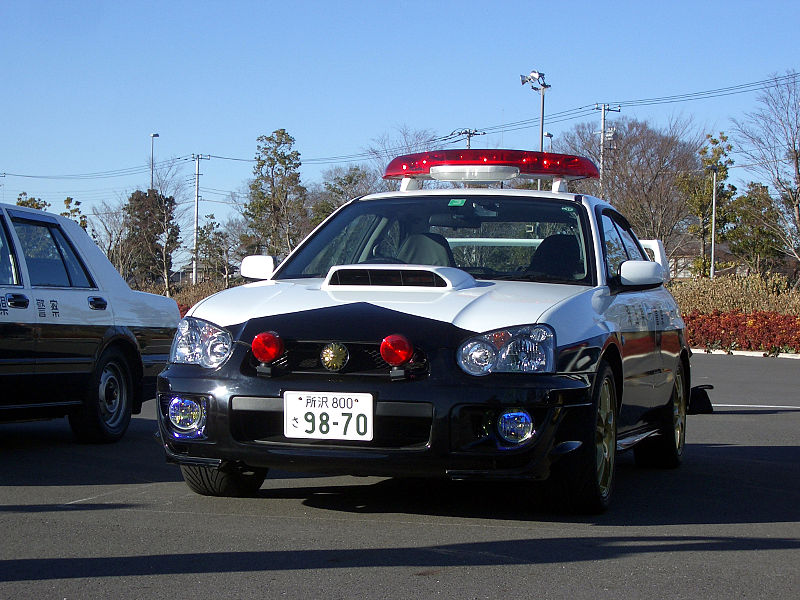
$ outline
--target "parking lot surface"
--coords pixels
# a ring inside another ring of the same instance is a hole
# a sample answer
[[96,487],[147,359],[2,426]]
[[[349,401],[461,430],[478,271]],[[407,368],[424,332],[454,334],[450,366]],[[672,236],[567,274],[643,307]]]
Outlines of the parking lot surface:
[[684,465],[676,470],[639,469],[628,454],[620,455],[613,506],[605,515],[588,517],[560,514],[543,505],[535,486],[370,478],[304,476],[271,472],[256,499],[204,498],[187,489],[176,466],[166,464],[153,434],[156,427],[152,400],[119,443],[110,445],[76,444],[65,420],[0,425],[0,598],[173,598],[177,597],[274,598],[496,598],[500,597],[575,598],[796,598],[800,583],[800,394],[797,385],[800,362],[793,360],[695,354],[692,384],[713,383],[714,415],[690,415]]

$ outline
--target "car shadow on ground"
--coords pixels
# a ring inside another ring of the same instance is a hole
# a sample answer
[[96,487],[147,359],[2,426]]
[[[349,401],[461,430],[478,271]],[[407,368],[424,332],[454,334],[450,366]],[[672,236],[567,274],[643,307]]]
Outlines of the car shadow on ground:
[[[252,509],[269,511],[269,499],[295,499],[318,510],[354,513],[389,513],[511,520],[515,521],[592,522],[605,525],[641,525],[788,522],[796,522],[800,500],[800,446],[750,446],[715,444],[688,444],[682,468],[670,470],[636,468],[631,452],[619,455],[614,497],[610,510],[604,515],[586,516],[565,514],[546,500],[541,486],[522,482],[467,482],[413,479],[335,478],[273,471],[259,492],[258,500],[225,500],[232,502],[253,502]],[[183,483],[178,467],[165,462],[163,451],[154,435],[156,425],[154,419],[135,418],[124,438],[115,444],[76,444],[66,420],[0,425],[0,455],[3,461],[0,486],[52,486],[105,485],[168,482]],[[91,510],[86,504],[75,510]]]
[[634,525],[638,526],[725,523],[796,522],[800,497],[800,475],[796,467],[800,459],[800,447],[750,447],[727,445],[694,444],[687,447],[684,463],[680,468],[668,470],[636,467],[632,453],[619,454],[612,506],[607,513],[600,515],[570,515],[549,501],[542,485],[523,482],[474,482],[418,479],[386,479],[378,482],[353,480],[351,485],[311,485],[280,488],[280,481],[269,478],[258,494],[262,499],[297,498],[310,508],[355,513],[400,513],[523,521],[590,522],[611,526]]
[[446,567],[579,563],[623,558],[642,554],[667,553],[673,557],[680,552],[728,552],[800,549],[800,540],[776,538],[706,536],[607,536],[539,538],[528,540],[517,540],[512,544],[503,540],[392,548],[313,549],[214,552],[102,557],[24,558],[0,561],[0,582],[85,578],[147,576],[173,574],[247,573],[311,570],[334,570],[385,567],[409,567],[418,569],[416,576],[434,576]]
[[0,424],[0,458],[2,462],[2,474],[0,486],[7,485],[19,486],[98,485],[182,481],[178,467],[165,463],[163,450],[154,435],[157,426],[155,420],[144,418],[134,418],[123,438],[119,442],[108,444],[84,444],[76,442],[66,418],[44,421]]

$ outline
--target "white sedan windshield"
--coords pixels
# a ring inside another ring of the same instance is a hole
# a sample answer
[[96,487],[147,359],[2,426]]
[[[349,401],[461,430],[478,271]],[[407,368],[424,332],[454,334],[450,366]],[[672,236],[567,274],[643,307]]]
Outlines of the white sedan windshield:
[[324,277],[332,266],[347,264],[412,264],[457,267],[480,279],[539,281],[591,285],[594,280],[591,261],[587,260],[587,219],[582,205],[571,201],[503,196],[460,195],[455,191],[450,195],[439,195],[373,199],[354,202],[344,208],[280,267],[275,279]]

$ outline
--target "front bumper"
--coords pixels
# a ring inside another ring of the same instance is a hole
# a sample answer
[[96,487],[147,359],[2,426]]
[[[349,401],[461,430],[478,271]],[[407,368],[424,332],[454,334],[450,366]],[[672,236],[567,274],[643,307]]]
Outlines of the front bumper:
[[[181,464],[220,467],[229,464],[297,471],[359,475],[469,478],[546,479],[552,460],[578,447],[576,425],[590,415],[591,373],[563,375],[497,375],[481,378],[451,371],[448,381],[431,377],[417,381],[391,381],[374,378],[312,377],[297,375],[275,378],[254,377],[233,373],[208,378],[206,372],[191,366],[171,365],[158,380],[159,432],[168,461]],[[375,399],[374,438],[371,442],[289,439],[283,435],[283,392],[292,390],[371,393]],[[169,422],[166,406],[175,395],[205,399],[207,415],[203,438],[182,439]],[[501,440],[492,425],[499,414],[508,409],[524,409],[533,416],[536,435],[517,446]]]

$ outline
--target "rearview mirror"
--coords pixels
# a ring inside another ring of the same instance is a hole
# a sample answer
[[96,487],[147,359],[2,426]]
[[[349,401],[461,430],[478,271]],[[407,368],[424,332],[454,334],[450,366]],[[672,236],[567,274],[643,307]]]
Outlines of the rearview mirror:
[[481,227],[481,220],[473,214],[450,213],[452,214],[433,214],[429,219],[429,225],[439,227],[444,227],[456,229],[462,228],[477,229]]

